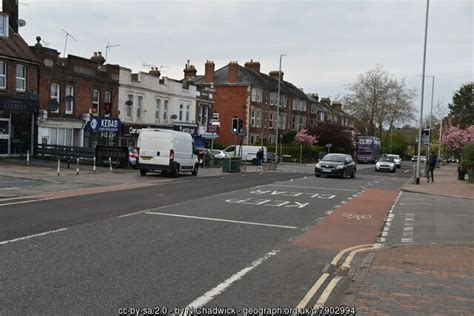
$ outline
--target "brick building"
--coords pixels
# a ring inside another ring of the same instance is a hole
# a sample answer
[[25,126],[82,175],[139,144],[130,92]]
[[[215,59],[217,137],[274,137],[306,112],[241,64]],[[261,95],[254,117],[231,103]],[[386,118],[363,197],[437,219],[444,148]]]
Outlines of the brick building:
[[24,154],[28,151],[33,152],[34,146],[35,116],[38,111],[38,74],[40,62],[18,32],[19,25],[18,21],[18,0],[3,0],[0,9],[0,156],[19,155]]
[[41,62],[39,84],[38,143],[45,144],[87,147],[93,147],[98,144],[105,145],[118,145],[121,123],[118,117],[118,107],[119,65],[104,64],[105,60],[100,53],[96,53],[89,59],[71,55],[66,58],[62,58],[57,50],[44,47],[40,44],[41,37],[37,37],[38,43],[31,48]]
[[[263,141],[269,143],[275,143],[277,115],[277,95],[279,71],[272,71],[268,75],[260,72],[260,62],[251,60],[243,67],[236,62],[232,62],[214,72],[214,63],[209,61],[205,64],[205,76],[197,76],[194,81],[200,88],[213,86],[215,90],[214,103],[214,113],[218,115],[220,122],[219,143],[230,146],[234,141],[234,136],[231,132],[231,121],[234,116],[242,119],[244,128],[247,132],[241,141],[245,144],[259,144]],[[281,85],[279,115],[279,132],[297,131],[308,126],[312,115],[309,106],[310,100],[303,91],[285,80],[282,72],[281,77]]]

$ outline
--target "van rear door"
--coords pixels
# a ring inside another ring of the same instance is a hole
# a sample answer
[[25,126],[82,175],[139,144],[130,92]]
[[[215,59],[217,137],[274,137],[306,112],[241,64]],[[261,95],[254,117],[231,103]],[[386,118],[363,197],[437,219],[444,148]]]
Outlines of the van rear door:
[[140,164],[167,165],[169,165],[170,154],[170,150],[173,148],[172,143],[172,138],[170,133],[158,131],[150,130],[142,130],[139,137],[139,141],[138,145],[140,149],[140,155],[139,160]]

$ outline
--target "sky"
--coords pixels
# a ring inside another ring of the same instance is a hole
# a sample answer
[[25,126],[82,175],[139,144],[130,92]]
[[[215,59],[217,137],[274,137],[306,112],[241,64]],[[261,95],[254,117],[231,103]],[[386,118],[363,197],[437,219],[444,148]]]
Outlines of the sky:
[[[284,78],[308,93],[317,93],[322,97],[340,98],[348,93],[347,85],[356,80],[358,75],[381,65],[399,80],[405,79],[407,87],[418,91],[418,96],[414,101],[414,107],[419,111],[421,104],[422,71],[426,8],[426,0],[393,1],[383,0],[285,0],[177,0],[173,1],[155,0],[20,0],[20,17],[28,23],[19,32],[30,45],[36,44],[36,36],[41,36],[43,45],[63,53],[66,36],[63,30],[69,32],[76,40],[69,38],[66,53],[89,58],[96,51],[102,51],[104,56],[107,45],[120,45],[108,49],[108,62],[129,68],[136,72],[149,70],[149,65],[159,66],[163,75],[175,79],[182,79],[184,66],[188,60],[196,67],[199,76],[203,74],[206,60],[213,60],[218,70],[234,59],[242,65],[251,59],[260,61],[262,73],[279,69],[279,54],[286,54],[281,61]],[[431,0],[429,11],[426,76],[435,76],[433,112],[437,112],[438,102],[445,111],[455,91],[464,83],[473,81],[473,28],[474,6],[472,0]],[[424,113],[430,113],[432,78],[426,78],[425,89]]]

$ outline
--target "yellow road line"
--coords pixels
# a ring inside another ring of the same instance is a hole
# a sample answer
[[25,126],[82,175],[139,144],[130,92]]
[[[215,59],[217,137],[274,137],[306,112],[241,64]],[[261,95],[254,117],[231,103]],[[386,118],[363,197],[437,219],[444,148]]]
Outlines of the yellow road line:
[[340,251],[334,258],[331,262],[331,265],[337,265],[337,263],[344,254],[349,251],[356,249],[368,247],[374,246],[371,244],[365,244],[363,245],[359,245],[347,248]]
[[316,308],[317,307],[324,306],[331,293],[339,281],[342,277],[338,276],[335,276],[330,282],[318,300],[314,307]]
[[341,267],[344,268],[350,268],[350,264],[352,260],[355,255],[356,254],[360,252],[367,251],[375,248],[372,246],[370,247],[358,249],[351,251],[344,262]]
[[323,273],[321,276],[315,283],[312,287],[307,293],[297,306],[297,308],[303,308],[307,305],[310,300],[321,286],[324,282],[329,276],[329,274],[327,273]]

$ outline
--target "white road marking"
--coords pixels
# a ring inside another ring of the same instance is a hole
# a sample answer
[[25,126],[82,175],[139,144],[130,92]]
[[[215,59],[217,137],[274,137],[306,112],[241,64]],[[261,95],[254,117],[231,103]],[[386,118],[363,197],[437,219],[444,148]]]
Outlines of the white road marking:
[[304,188],[314,189],[329,190],[344,191],[359,192],[360,190],[347,189],[333,188],[318,187],[304,186],[289,185],[279,184],[269,184],[263,186],[270,186],[285,187]]
[[297,308],[304,308],[315,294],[324,282],[329,276],[329,274],[324,272],[311,288],[304,297],[299,303],[296,307]]
[[156,215],[164,216],[177,217],[193,219],[205,220],[212,221],[225,222],[250,225],[262,226],[279,228],[292,229],[298,229],[297,227],[293,226],[288,226],[272,224],[269,224],[254,222],[239,221],[233,220],[220,219],[216,218],[202,217],[193,216],[178,214],[164,213],[152,212],[148,211],[150,212],[145,212],[145,214]]
[[48,199],[35,199],[33,200],[21,201],[17,202],[13,202],[1,204],[0,203],[0,207],[12,205],[24,204],[47,200]]
[[410,202],[408,203],[398,203],[401,205],[432,205],[432,203],[424,203],[414,202]]
[[256,268],[271,257],[277,254],[280,250],[273,250],[268,253],[263,257],[255,261],[249,266],[241,270],[230,277],[212,289],[207,292],[203,295],[192,302],[184,309],[189,310],[192,308],[196,308],[204,306],[217,296],[223,292],[231,285],[235,282],[238,281],[248,273]]
[[67,228],[62,228],[60,229],[54,230],[36,234],[31,235],[14,239],[0,242],[0,245],[4,245],[5,244],[14,242],[28,239],[36,237],[38,237],[54,233],[62,232],[67,230]]

